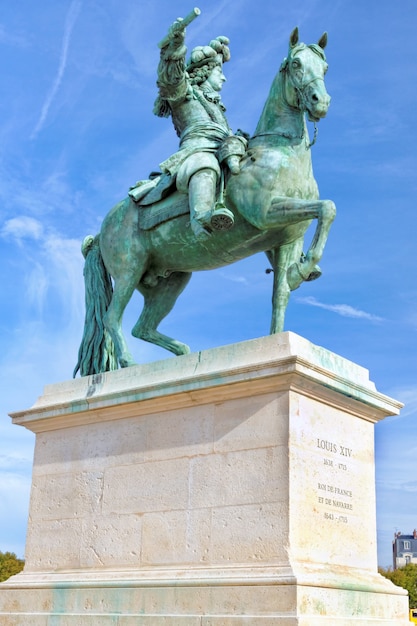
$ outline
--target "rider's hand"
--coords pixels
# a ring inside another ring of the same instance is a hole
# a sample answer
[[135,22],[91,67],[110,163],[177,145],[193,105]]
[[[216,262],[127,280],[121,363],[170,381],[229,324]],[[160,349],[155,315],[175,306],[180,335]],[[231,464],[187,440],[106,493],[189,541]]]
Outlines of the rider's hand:
[[235,175],[240,173],[240,161],[241,157],[237,155],[230,155],[226,160],[229,169],[231,173]]
[[185,37],[185,29],[182,25],[183,19],[181,18],[177,18],[170,27],[169,30],[169,35],[170,39],[174,39],[178,41],[183,41]]

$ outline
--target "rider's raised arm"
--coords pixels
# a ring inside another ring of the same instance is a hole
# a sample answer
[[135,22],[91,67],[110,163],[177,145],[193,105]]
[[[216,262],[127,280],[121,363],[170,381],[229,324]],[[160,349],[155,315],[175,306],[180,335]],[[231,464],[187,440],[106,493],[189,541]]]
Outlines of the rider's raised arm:
[[186,70],[186,65],[185,60],[187,49],[184,44],[185,32],[184,20],[180,18],[173,23],[169,29],[168,34],[159,44],[161,49],[157,73],[157,85],[159,89],[159,96],[155,102],[154,111],[155,115],[167,118],[170,114],[170,101],[178,101],[184,99],[187,93],[189,85]]

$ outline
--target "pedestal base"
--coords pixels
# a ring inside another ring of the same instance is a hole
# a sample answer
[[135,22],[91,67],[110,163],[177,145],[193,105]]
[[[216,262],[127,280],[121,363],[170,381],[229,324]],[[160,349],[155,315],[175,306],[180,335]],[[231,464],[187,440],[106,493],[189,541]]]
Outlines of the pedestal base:
[[247,579],[237,580],[233,583],[216,581],[200,581],[193,587],[173,579],[162,586],[149,583],[145,586],[138,583],[117,581],[117,573],[112,573],[113,582],[89,584],[85,582],[39,587],[28,582],[28,588],[2,590],[0,595],[1,601],[0,623],[4,626],[212,626],[324,626],[390,626],[394,625],[409,626],[404,596],[392,595],[387,588],[381,592],[311,586],[306,586],[275,577],[274,581],[262,583],[259,579],[253,584]]
[[13,421],[36,432],[36,442],[25,571],[0,586],[0,623],[5,626],[120,626],[141,625],[164,626],[349,626],[408,625],[407,593],[377,574],[373,437],[374,422],[399,411],[400,404],[376,391],[365,370],[289,332],[274,336],[47,387],[33,408],[13,415]]

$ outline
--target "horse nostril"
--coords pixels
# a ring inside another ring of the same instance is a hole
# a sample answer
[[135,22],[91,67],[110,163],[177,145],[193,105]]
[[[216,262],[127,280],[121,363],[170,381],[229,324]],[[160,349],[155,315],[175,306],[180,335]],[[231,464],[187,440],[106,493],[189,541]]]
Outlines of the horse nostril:
[[312,100],[317,103],[319,100],[318,96],[314,93],[312,95]]

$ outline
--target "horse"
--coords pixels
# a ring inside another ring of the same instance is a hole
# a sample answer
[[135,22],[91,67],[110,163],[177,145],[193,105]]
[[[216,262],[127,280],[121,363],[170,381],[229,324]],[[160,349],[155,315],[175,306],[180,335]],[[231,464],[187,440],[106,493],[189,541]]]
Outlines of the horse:
[[[307,130],[306,117],[315,124],[326,115],[330,101],[324,82],[327,65],[324,50],[327,43],[327,32],[315,44],[307,45],[299,41],[298,27],[290,35],[288,53],[274,79],[255,132],[249,139],[246,153],[241,157],[239,173],[225,176],[223,193],[224,201],[235,217],[234,227],[229,230],[217,231],[202,239],[195,236],[190,227],[187,195],[178,191],[148,208],[139,207],[129,194],[105,216],[99,235],[86,237],[82,246],[85,258],[86,314],[83,337],[74,374],[89,375],[135,364],[122,331],[122,314],[136,289],[144,296],[143,309],[131,332],[134,337],[153,343],[178,356],[191,352],[187,345],[158,331],[159,324],[170,312],[190,279],[192,272],[219,268],[260,252],[266,253],[274,275],[270,334],[283,331],[285,314],[290,292],[298,288],[303,281],[315,280],[321,273],[319,264],[336,211],[333,201],[320,199],[312,168],[310,139]],[[149,214],[166,212],[169,217],[152,227],[143,226],[144,211]],[[316,228],[307,252],[303,252],[304,235],[314,219]],[[183,211],[170,211],[171,207],[183,204]]]

